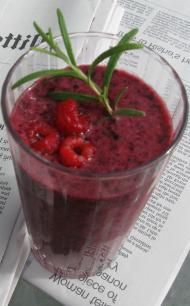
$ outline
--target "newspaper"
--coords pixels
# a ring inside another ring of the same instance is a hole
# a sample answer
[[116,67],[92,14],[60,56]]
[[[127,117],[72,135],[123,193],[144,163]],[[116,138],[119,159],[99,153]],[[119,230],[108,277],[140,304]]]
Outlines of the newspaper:
[[[135,225],[130,235],[121,248],[115,262],[111,264],[107,270],[99,272],[96,276],[77,280],[68,280],[46,271],[32,258],[28,263],[24,273],[24,278],[48,293],[63,304],[67,306],[83,306],[87,305],[110,306],[114,305],[123,306],[127,305],[134,306],[160,306],[190,248],[190,224],[189,220],[190,210],[189,202],[190,192],[190,165],[189,124],[183,138],[176,150],[152,196]],[[190,83],[188,79],[190,63],[189,51],[190,45],[190,8],[184,0],[179,1],[159,0],[152,1],[118,0],[118,8],[111,11],[110,16],[110,6],[107,6],[107,15],[109,19],[105,18],[105,10],[98,9],[94,23],[91,29],[115,32],[119,23],[117,32],[120,37],[132,27],[138,27],[140,31],[136,39],[153,49],[167,59],[175,67],[182,79],[190,96]],[[63,1],[50,1],[45,0],[38,3],[38,12],[36,12],[36,4],[34,0],[30,3],[22,1],[1,1],[2,7],[0,18],[2,31],[0,41],[0,59],[3,76],[0,80],[2,82],[8,68],[23,51],[16,47],[14,50],[2,49],[5,38],[14,31],[14,35],[22,33],[22,44],[26,40],[26,36],[30,35],[28,46],[32,43],[35,34],[31,28],[32,19],[41,19],[45,25],[51,25],[56,34],[56,26],[52,16],[53,6],[63,8]],[[3,170],[9,187],[11,183],[12,201],[19,203],[19,199],[15,201],[17,194],[14,177],[10,160],[7,162],[10,175],[7,178],[7,169]],[[79,11],[83,11],[85,17],[84,10],[81,4],[88,1],[76,1],[81,9],[71,13],[76,25],[80,31],[81,20]],[[9,204],[11,198],[7,198],[5,207],[0,216],[0,227],[3,222],[1,217],[8,210],[13,225],[15,219],[12,214],[13,205]],[[7,145],[2,121],[3,148]],[[8,236],[4,235],[2,239],[5,249]],[[67,3],[66,17],[69,16],[69,4]],[[22,5],[22,9],[18,10],[18,4]],[[17,208],[15,212],[15,216],[19,213]],[[44,9],[52,5],[51,9]],[[3,156],[1,162],[4,166]],[[87,18],[81,18],[83,22]],[[44,12],[45,16],[39,15]],[[33,12],[27,15],[28,11]],[[11,226],[8,233],[11,233]]]

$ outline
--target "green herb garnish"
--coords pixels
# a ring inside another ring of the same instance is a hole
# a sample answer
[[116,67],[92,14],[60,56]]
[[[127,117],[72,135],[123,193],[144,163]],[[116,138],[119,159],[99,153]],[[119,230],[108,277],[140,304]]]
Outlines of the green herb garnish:
[[[38,47],[31,48],[33,50],[53,56],[60,58],[68,65],[68,68],[64,69],[43,70],[32,73],[18,80],[12,87],[13,89],[27,82],[40,77],[58,77],[60,76],[76,78],[85,82],[93,91],[94,95],[87,95],[83,93],[76,93],[67,91],[51,92],[47,94],[55,100],[63,100],[69,97],[79,100],[86,101],[92,101],[97,103],[101,103],[108,113],[109,115],[116,116],[145,116],[144,112],[139,110],[126,108],[117,108],[118,103],[122,96],[126,92],[127,88],[122,89],[118,94],[114,101],[110,104],[109,98],[108,96],[110,84],[113,72],[121,55],[124,51],[142,48],[143,44],[136,43],[131,41],[138,31],[137,29],[134,29],[124,35],[116,46],[112,47],[98,56],[89,67],[88,73],[86,75],[77,65],[76,60],[73,52],[71,43],[62,12],[57,8],[57,14],[60,31],[66,50],[66,54],[62,51],[54,39],[50,28],[46,34],[36,22],[34,22],[34,26],[37,32],[47,44],[50,48],[49,50]],[[105,71],[102,88],[92,80],[92,74],[99,63],[100,63],[107,58],[109,58]]]

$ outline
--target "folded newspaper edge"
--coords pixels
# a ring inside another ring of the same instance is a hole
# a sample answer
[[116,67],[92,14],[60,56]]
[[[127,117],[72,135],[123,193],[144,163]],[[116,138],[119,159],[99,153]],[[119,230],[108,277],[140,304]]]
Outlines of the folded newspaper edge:
[[163,302],[170,289],[172,286],[173,282],[174,282],[176,277],[180,270],[188,254],[190,249],[190,241],[186,246],[184,250],[181,254],[181,255],[175,265],[175,267],[172,272],[169,279],[168,280],[160,295],[155,306],[160,306]]
[[30,253],[30,245],[23,216],[22,211],[20,211],[15,224],[14,229],[4,256],[0,266],[0,285],[1,283],[0,292],[0,306],[4,306],[8,305],[13,292],[19,279],[22,272],[27,259]]

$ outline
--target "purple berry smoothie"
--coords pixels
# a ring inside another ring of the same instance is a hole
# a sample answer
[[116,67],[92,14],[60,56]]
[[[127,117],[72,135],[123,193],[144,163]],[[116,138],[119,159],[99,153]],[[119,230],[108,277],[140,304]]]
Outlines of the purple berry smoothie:
[[[152,191],[159,167],[152,166],[146,169],[146,164],[159,156],[166,151],[172,140],[172,128],[171,119],[163,101],[154,90],[137,77],[116,69],[113,76],[109,96],[111,101],[123,87],[128,87],[127,93],[122,97],[118,107],[129,107],[145,111],[146,117],[125,117],[109,118],[101,107],[94,103],[79,103],[80,113],[89,117],[90,127],[83,137],[95,146],[95,152],[93,158],[80,169],[73,169],[67,168],[60,164],[57,152],[51,155],[40,156],[37,160],[34,155],[29,158],[24,150],[15,164],[18,182],[20,189],[26,221],[33,246],[33,252],[42,265],[52,272],[56,271],[68,277],[75,277],[85,273],[89,275],[105,267],[113,258],[124,237],[128,233],[146,202]],[[62,90],[71,90],[76,92],[91,93],[87,87],[79,80],[61,77],[54,79],[43,79],[38,81],[19,98],[13,110],[11,120],[13,127],[25,144],[28,145],[28,132],[32,122],[43,121],[56,128],[55,116],[57,103],[47,96],[47,91]],[[101,84],[104,72],[104,66],[96,68],[93,78],[96,82]],[[87,70],[86,65],[82,69]]]

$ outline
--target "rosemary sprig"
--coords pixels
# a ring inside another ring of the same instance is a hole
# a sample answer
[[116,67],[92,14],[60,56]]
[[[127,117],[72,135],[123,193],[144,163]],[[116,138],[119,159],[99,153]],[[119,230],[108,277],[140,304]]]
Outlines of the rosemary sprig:
[[71,98],[82,101],[87,102],[89,102],[89,100],[93,100],[94,102],[99,103],[98,98],[95,96],[82,93],[79,93],[67,91],[56,91],[54,92],[49,92],[48,96],[53,98],[58,101],[61,100],[68,99],[66,98]]
[[[121,108],[117,108],[119,100],[126,91],[126,88],[121,90],[121,92],[116,96],[115,101],[112,101],[112,108],[108,96],[109,92],[109,88],[114,69],[121,55],[124,51],[142,48],[142,44],[131,42],[131,41],[136,34],[138,30],[134,29],[124,35],[115,47],[113,47],[105,51],[97,57],[89,67],[89,71],[86,75],[77,64],[72,48],[71,42],[69,36],[63,15],[60,9],[57,9],[57,14],[58,22],[62,38],[66,49],[66,53],[61,50],[53,37],[51,29],[50,28],[46,34],[36,22],[34,22],[34,26],[37,32],[47,44],[50,48],[49,50],[39,47],[32,48],[32,50],[60,58],[68,65],[68,68],[64,69],[41,70],[25,76],[14,83],[12,87],[13,89],[29,81],[42,77],[60,77],[60,76],[76,78],[81,80],[87,84],[91,89],[95,95],[87,95],[83,93],[78,93],[61,91],[57,92],[50,92],[49,95],[55,100],[62,100],[68,97],[72,97],[77,100],[98,102],[105,108],[109,115],[116,116],[144,116],[145,112],[135,109]],[[106,68],[102,88],[92,80],[92,74],[97,65],[107,58],[109,58]]]

